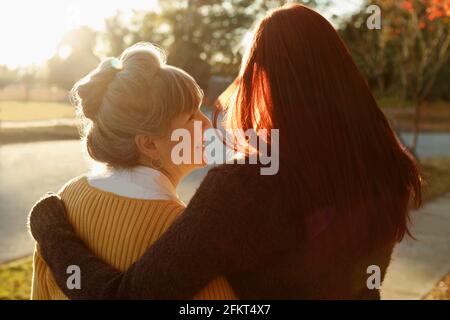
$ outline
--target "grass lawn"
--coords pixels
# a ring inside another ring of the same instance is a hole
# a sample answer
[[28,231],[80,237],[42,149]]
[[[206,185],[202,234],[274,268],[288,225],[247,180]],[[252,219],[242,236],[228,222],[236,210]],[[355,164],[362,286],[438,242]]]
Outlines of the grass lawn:
[[32,260],[31,256],[26,258],[22,259],[0,266],[0,300],[4,300],[7,299],[11,300],[22,299],[29,299],[30,295],[30,290],[32,275]]
[[[28,257],[2,266],[0,266],[0,299],[29,299],[32,270],[32,258]],[[424,160],[422,164],[427,183],[424,192],[425,202],[445,193],[450,191],[450,157],[444,157],[442,158],[433,158]],[[426,298],[429,299],[450,299],[450,293],[449,289],[450,283],[450,275],[441,281],[436,287]]]
[[450,157],[437,157],[425,159],[421,161],[423,174],[425,179],[424,193],[423,194],[424,201],[429,201],[433,199],[450,191]]
[[450,273],[442,279],[441,280],[432,291],[425,296],[424,300],[450,300]]
[[1,129],[0,140],[0,146],[3,144],[18,143],[35,142],[40,141],[63,140],[72,140],[79,139],[80,137],[78,129],[76,126],[64,125],[58,125],[54,126],[33,127],[19,128],[6,128]]
[[61,123],[45,125],[18,127],[1,126],[2,121],[9,122],[40,121],[62,119],[75,119],[75,108],[69,104],[49,102],[38,102],[0,101],[0,127],[1,131],[0,140],[0,145],[4,144],[53,140],[78,139],[79,135],[77,127],[71,124],[65,124]]
[[63,118],[75,118],[75,108],[68,104],[49,102],[38,102],[32,101],[28,102],[10,101],[0,101],[0,121],[33,121],[54,119]]

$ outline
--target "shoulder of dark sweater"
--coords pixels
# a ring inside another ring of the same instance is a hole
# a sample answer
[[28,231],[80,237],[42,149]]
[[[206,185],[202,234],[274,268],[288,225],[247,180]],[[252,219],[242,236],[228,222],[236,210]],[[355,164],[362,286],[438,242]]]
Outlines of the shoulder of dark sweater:
[[213,175],[217,177],[221,176],[225,179],[229,179],[232,181],[244,181],[253,180],[251,181],[259,180],[263,177],[260,173],[261,165],[257,164],[250,164],[246,163],[246,164],[229,163],[220,165],[214,167],[209,170],[207,176]]
[[[258,247],[262,250],[254,249],[261,252],[265,246],[266,253],[281,250],[280,241],[284,242],[293,233],[298,233],[298,229],[291,221],[295,214],[290,214],[287,208],[283,208],[284,196],[279,188],[276,176],[262,175],[260,170],[261,166],[257,164],[225,164],[210,169],[193,199],[194,210],[205,207],[209,215],[213,216],[210,220],[217,232],[228,232],[235,235],[235,240],[248,242],[249,247]],[[289,210],[295,211],[295,207]]]
[[200,190],[207,195],[209,199],[213,200],[212,205],[229,210],[231,207],[238,211],[245,211],[247,215],[258,214],[261,218],[261,208],[268,209],[269,204],[274,202],[276,195],[273,190],[276,178],[275,176],[265,176],[260,174],[260,165],[256,164],[224,164],[210,169],[201,186]]

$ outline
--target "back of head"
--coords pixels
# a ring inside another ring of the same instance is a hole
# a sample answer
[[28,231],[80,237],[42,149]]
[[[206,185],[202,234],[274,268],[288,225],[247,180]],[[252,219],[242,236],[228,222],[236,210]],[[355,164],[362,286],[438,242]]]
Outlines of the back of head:
[[119,59],[115,58],[108,58],[102,61],[99,66],[74,86],[71,93],[72,99],[84,124],[82,131],[89,155],[95,160],[113,167],[127,168],[138,165],[139,154],[135,141],[135,136],[139,134],[147,134],[157,136],[166,134],[172,119],[181,113],[194,111],[199,107],[203,97],[203,93],[193,78],[182,70],[166,64],[165,56],[162,50],[148,43],[139,43],[125,50]]

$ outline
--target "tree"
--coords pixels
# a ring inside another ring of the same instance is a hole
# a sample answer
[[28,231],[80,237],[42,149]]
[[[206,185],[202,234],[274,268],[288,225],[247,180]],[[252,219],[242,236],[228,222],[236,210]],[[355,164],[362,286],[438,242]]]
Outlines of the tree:
[[375,89],[378,94],[383,95],[388,90],[400,92],[400,97],[404,100],[409,99],[413,101],[415,110],[413,136],[413,142],[410,148],[414,153],[417,146],[421,108],[435,86],[437,77],[444,72],[449,59],[449,53],[450,35],[449,30],[450,0],[408,0],[404,1],[384,0],[372,0],[367,2],[363,8],[370,4],[378,5],[381,9],[382,15],[382,26],[380,30],[368,30],[365,25],[368,14],[363,10],[358,12],[343,23],[340,32],[350,49],[357,63],[365,74],[371,87]]
[[[376,94],[382,96],[390,89],[395,77],[395,69],[393,65],[393,57],[396,53],[395,41],[392,24],[395,20],[398,13],[395,2],[395,0],[375,0],[367,1],[357,12],[341,22],[339,32],[348,46],[356,63],[366,78],[369,84]],[[382,17],[382,27],[379,29],[368,29],[366,23],[369,16],[365,9],[371,5],[376,5],[381,9]]]
[[399,5],[403,12],[400,20],[399,29],[399,37],[401,54],[397,55],[397,60],[405,87],[411,93],[415,109],[413,139],[411,149],[414,153],[417,146],[420,127],[420,119],[422,106],[428,97],[435,83],[437,76],[447,62],[450,56],[450,34],[449,30],[450,20],[450,1],[446,0],[409,0],[402,1]]
[[22,74],[20,78],[21,84],[22,82],[25,86],[25,90],[24,101],[29,101],[30,99],[30,95],[31,89],[33,86],[37,81],[37,72],[36,67],[32,65],[22,70]]
[[131,31],[129,27],[128,27],[121,11],[118,11],[115,15],[105,20],[105,32],[103,33],[103,37],[108,46],[107,50],[109,55],[114,56],[119,56],[130,44],[126,42],[129,38]]
[[96,42],[96,33],[91,29],[87,27],[81,27],[71,31],[63,38],[58,47],[58,53],[48,61],[48,82],[57,86],[67,90],[71,89],[75,82],[84,76],[98,65],[99,60],[94,53]]
[[[136,12],[127,29],[120,15],[110,19],[106,38],[110,42],[109,47],[113,49],[114,56],[118,54],[116,48],[124,48],[135,42],[144,41],[149,41],[163,47],[168,53],[168,62],[183,69],[192,74],[203,89],[207,90],[207,84],[211,74],[218,74],[228,76],[235,76],[238,71],[241,59],[242,40],[253,23],[266,13],[268,9],[279,6],[292,1],[274,0],[270,1],[258,0],[225,0],[221,1],[211,0],[176,0],[172,1],[161,1],[159,12]],[[317,5],[315,0],[303,1],[311,6]]]
[[12,84],[17,81],[18,77],[18,75],[16,71],[10,69],[6,66],[2,65],[0,65],[0,90],[9,85]]

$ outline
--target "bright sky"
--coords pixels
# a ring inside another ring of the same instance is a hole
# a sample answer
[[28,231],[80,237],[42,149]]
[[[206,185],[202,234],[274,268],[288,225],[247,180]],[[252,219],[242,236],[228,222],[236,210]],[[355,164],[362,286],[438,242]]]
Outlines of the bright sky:
[[[114,15],[117,11],[130,12],[134,9],[139,10],[151,10],[157,8],[157,0],[109,0],[105,1],[95,0],[1,0],[0,9],[0,39],[1,43],[0,58],[0,65],[7,65],[11,67],[24,66],[32,64],[41,64],[53,55],[60,40],[67,31],[79,25],[87,25],[97,30],[103,29],[104,19]],[[333,0],[332,12],[339,14],[353,10],[362,0]]]
[[150,10],[155,8],[156,0],[109,0],[105,1],[95,0],[1,0],[0,7],[0,39],[1,43],[0,58],[0,65],[7,65],[11,67],[41,63],[53,55],[60,40],[67,31],[79,25],[87,25],[97,30],[103,28],[105,18],[114,15],[118,9],[130,13],[133,9],[144,10]]

